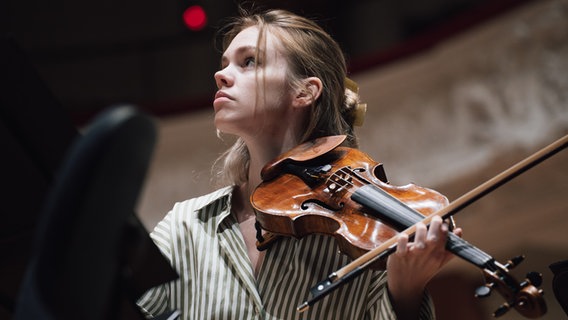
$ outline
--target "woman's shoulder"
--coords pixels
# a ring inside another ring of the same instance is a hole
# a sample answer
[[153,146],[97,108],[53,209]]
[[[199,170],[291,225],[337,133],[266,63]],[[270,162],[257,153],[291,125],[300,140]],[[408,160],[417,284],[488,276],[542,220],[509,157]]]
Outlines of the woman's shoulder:
[[215,203],[222,201],[230,200],[234,186],[227,186],[210,192],[210,193],[175,203],[169,214],[173,214],[177,215],[182,214],[190,214],[199,211],[204,208]]
[[213,211],[217,213],[223,211],[219,208],[224,208],[229,201],[232,194],[233,187],[227,186],[216,190],[204,195],[178,202],[175,203],[173,207],[154,228],[153,233],[157,233],[161,230],[164,234],[170,233],[173,229],[177,229],[181,225],[194,225],[190,222],[197,219],[206,220],[208,215],[214,215]]

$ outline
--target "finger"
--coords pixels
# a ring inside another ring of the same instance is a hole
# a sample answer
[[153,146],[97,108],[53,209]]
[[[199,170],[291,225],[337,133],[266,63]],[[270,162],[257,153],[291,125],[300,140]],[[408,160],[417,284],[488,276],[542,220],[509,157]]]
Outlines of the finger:
[[403,233],[399,235],[397,241],[397,248],[396,253],[401,255],[405,255],[407,253],[408,247],[407,249],[408,239],[408,235],[407,235]]
[[460,228],[455,228],[453,231],[453,233],[460,237],[460,238],[463,237],[463,230]]
[[430,242],[436,242],[440,237],[443,225],[442,220],[439,216],[435,216],[432,220],[428,229],[427,237],[426,240]]
[[424,223],[420,222],[416,224],[416,230],[413,244],[413,248],[414,247],[418,249],[422,249],[425,248],[425,243],[427,235],[427,228]]

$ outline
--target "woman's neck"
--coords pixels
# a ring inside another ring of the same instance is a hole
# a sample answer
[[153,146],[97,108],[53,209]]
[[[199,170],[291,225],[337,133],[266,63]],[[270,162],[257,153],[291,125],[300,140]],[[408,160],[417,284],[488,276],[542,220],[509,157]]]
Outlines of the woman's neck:
[[296,146],[299,142],[299,138],[292,135],[285,135],[277,139],[272,138],[264,139],[254,139],[254,141],[246,141],[250,157],[248,177],[248,182],[251,188],[251,191],[262,182],[260,173],[264,166],[271,161],[285,152]]
[[233,213],[236,215],[237,220],[239,223],[247,220],[254,216],[254,211],[249,201],[251,192],[249,189],[248,184],[244,183],[246,184],[238,185],[233,196],[233,200],[231,205]]
[[249,158],[248,179],[247,183],[239,186],[241,199],[242,203],[249,206],[252,212],[252,207],[249,200],[254,189],[262,182],[261,175],[262,168],[269,162],[273,160],[278,156],[294,147],[298,144],[305,129],[303,126],[306,115],[309,110],[306,108],[297,108],[289,107],[286,112],[279,114],[278,122],[271,125],[264,124],[262,128],[255,132],[243,132],[241,136],[247,147],[249,154]]

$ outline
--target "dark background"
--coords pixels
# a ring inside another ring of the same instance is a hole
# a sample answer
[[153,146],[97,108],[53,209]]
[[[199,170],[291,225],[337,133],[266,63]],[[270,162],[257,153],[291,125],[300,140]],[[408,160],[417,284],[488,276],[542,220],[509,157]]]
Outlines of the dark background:
[[[95,2],[70,0],[36,1],[4,0],[0,7],[0,32],[12,34],[24,50],[61,103],[77,123],[83,123],[101,109],[118,102],[136,103],[155,115],[166,115],[209,107],[214,90],[213,73],[217,70],[220,53],[214,47],[214,33],[226,18],[236,14],[238,5],[247,8],[284,8],[315,19],[336,38],[344,50],[352,73],[399,59],[423,50],[466,29],[526,2],[521,0],[444,0],[410,1],[383,0],[337,1],[312,0],[296,1],[273,0],[261,1],[234,1],[218,0],[196,1],[185,0],[163,1],[103,0]],[[188,6],[200,4],[208,15],[208,24],[201,31],[191,31],[182,22],[182,13]]]

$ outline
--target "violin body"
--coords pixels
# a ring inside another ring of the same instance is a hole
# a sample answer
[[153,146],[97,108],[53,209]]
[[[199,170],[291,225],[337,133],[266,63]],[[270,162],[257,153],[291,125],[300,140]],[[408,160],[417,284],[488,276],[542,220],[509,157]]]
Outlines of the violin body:
[[[413,184],[402,186],[393,186],[388,183],[382,165],[374,161],[366,154],[357,149],[339,146],[343,140],[341,135],[319,139],[314,143],[293,149],[265,166],[262,172],[263,183],[252,193],[251,201],[257,213],[257,221],[263,229],[274,234],[299,238],[314,233],[330,235],[336,238],[341,251],[354,259],[379,246],[387,239],[394,237],[404,226],[397,225],[396,221],[390,221],[385,217],[379,217],[366,207],[350,199],[351,192],[363,183],[370,183],[379,187],[409,207],[425,215],[436,212],[448,204],[447,198],[436,191]],[[385,269],[385,261],[379,261],[370,267],[378,269]]]

